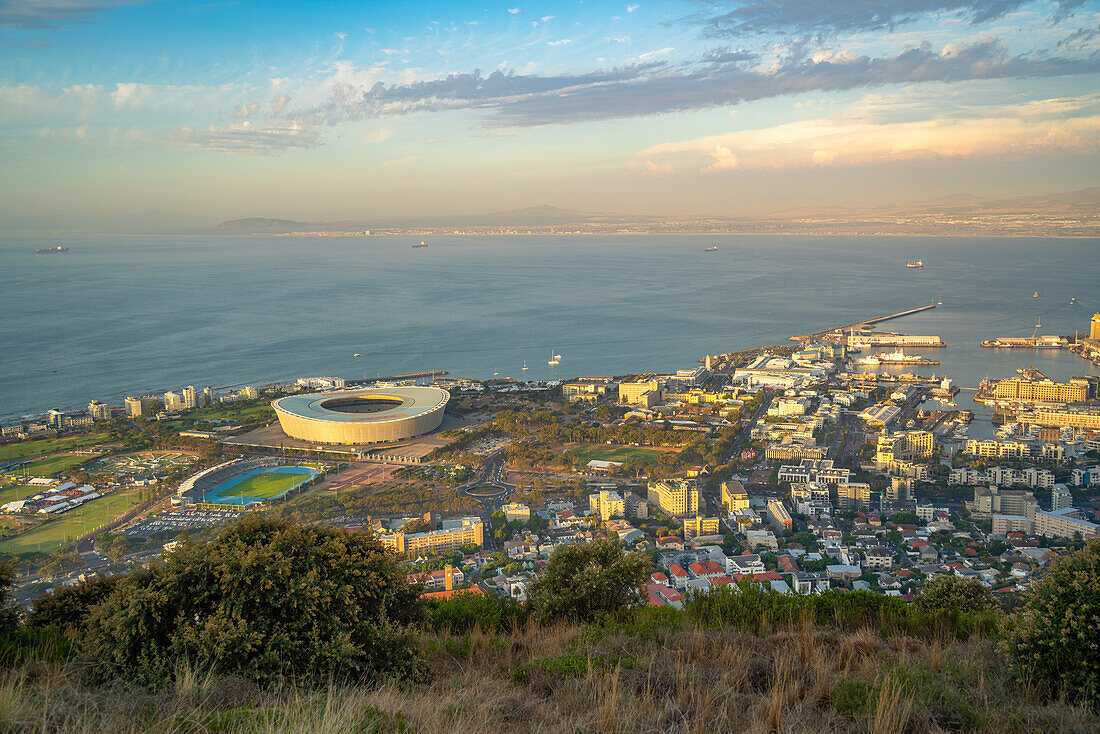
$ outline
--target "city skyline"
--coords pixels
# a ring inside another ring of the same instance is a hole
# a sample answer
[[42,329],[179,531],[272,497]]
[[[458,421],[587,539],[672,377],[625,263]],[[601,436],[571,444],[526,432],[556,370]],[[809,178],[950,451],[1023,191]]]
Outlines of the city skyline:
[[474,214],[549,204],[569,209],[669,216],[750,216],[803,206],[871,206],[916,201],[962,192],[1001,199],[1094,187],[1100,120],[1097,77],[1100,72],[1100,6],[1082,1],[981,3],[948,0],[845,3],[842,9],[784,0],[769,3],[615,2],[464,4],[253,3],[192,6],[182,2],[10,1],[0,4],[0,157],[6,172],[0,218],[8,230],[42,232],[137,218],[208,226],[232,217],[267,216],[311,220]]

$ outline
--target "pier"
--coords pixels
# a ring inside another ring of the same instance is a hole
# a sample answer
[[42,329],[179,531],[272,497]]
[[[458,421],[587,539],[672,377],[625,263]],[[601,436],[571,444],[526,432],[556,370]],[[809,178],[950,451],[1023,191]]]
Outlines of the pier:
[[[427,371],[422,371],[363,379],[362,382],[389,381],[410,380],[441,377],[449,374],[444,370],[429,370]],[[355,379],[356,383],[361,380]]]
[[825,335],[834,332],[841,332],[876,324],[900,318],[936,308],[935,303],[889,315],[864,320],[822,330],[814,333],[789,337],[789,341],[809,342],[819,340]]

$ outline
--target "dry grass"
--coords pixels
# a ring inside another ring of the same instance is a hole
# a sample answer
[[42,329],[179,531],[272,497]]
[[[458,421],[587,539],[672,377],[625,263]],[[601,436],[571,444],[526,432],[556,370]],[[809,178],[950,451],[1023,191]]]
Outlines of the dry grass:
[[0,731],[80,732],[256,732],[300,733],[409,731],[430,734],[468,734],[472,731],[575,732],[852,732],[896,734],[947,731],[1097,731],[1100,721],[1094,713],[1062,704],[1039,705],[1012,686],[992,644],[982,641],[952,642],[881,636],[868,630],[846,632],[805,624],[758,634],[732,628],[656,630],[644,637],[565,624],[543,629],[532,625],[500,636],[475,630],[468,635],[429,637],[424,641],[434,678],[419,686],[384,685],[373,689],[335,686],[317,692],[288,687],[260,691],[247,681],[215,677],[204,671],[183,668],[161,690],[85,685],[78,667],[39,664],[0,674]]

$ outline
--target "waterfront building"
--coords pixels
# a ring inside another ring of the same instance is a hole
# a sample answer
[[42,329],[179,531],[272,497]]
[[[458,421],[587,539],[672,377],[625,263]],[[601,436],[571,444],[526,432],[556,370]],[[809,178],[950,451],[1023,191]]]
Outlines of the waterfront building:
[[202,391],[203,398],[202,403],[203,407],[214,405],[217,401],[213,388],[210,386],[205,386]]
[[93,420],[111,420],[111,410],[108,405],[97,400],[92,400],[88,406],[88,412]]
[[439,530],[408,534],[398,531],[393,533],[381,535],[379,539],[387,549],[397,553],[404,553],[413,556],[423,553],[440,553],[445,551],[458,549],[465,545],[473,545],[482,546],[484,542],[484,528],[481,518],[473,516],[448,520],[443,520]]
[[198,407],[198,397],[196,389],[193,385],[187,385],[183,391],[183,407],[189,410]]
[[178,412],[184,409],[184,402],[181,395],[173,391],[167,391],[163,397],[163,403],[167,412]]
[[618,386],[611,377],[601,376],[580,376],[562,385],[562,395],[571,401],[585,400],[594,402],[610,393],[614,394]]
[[700,496],[698,485],[694,480],[684,479],[669,479],[649,482],[647,487],[648,501],[656,506],[669,515],[678,516],[694,515],[698,513]]
[[1094,340],[1100,340],[1100,313],[1096,313],[1091,319],[1090,338]]
[[[255,387],[250,386],[246,386],[239,391],[240,396],[246,399],[256,399],[258,396],[258,392]],[[336,379],[341,379],[339,378],[333,378]],[[333,384],[335,385],[335,381]]]
[[738,510],[747,509],[749,506],[749,500],[747,492],[741,481],[736,480],[721,482],[720,489],[721,501],[728,513],[733,514]]
[[130,396],[125,398],[124,402],[127,416],[131,418],[135,418],[140,416],[147,412],[157,401],[156,396],[150,396],[134,397]]
[[1053,406],[1038,406],[1033,410],[1019,414],[1016,419],[1022,424],[1056,427],[1068,427],[1092,430],[1100,430],[1100,407],[1091,405],[1057,405]]
[[661,384],[657,379],[645,381],[620,383],[618,387],[619,402],[632,405],[639,405],[649,408],[661,403]]
[[602,523],[616,517],[625,517],[625,501],[618,492],[610,490],[604,490],[589,495],[589,503],[590,513],[598,516]]
[[1032,456],[1032,444],[1024,441],[988,439],[984,440],[972,439],[967,441],[965,448],[965,453],[983,457],[1012,458],[1028,458]]
[[1077,382],[1059,383],[1046,378],[1042,379],[1031,379],[1024,377],[1018,377],[998,381],[993,384],[991,392],[994,399],[1003,400],[1053,402],[1064,403],[1081,402],[1088,398],[1088,385]]

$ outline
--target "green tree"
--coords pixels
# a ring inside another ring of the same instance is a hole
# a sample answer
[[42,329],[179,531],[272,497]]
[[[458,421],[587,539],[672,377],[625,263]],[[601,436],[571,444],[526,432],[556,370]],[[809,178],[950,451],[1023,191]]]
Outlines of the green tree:
[[1096,634],[1100,627],[1100,540],[1091,540],[1084,549],[1055,561],[1047,574],[1033,584],[1026,594],[1024,608],[1013,619],[1008,638],[1008,647],[1019,677],[1051,696],[1064,696],[1071,701],[1100,706],[1100,652]]
[[976,580],[963,578],[952,575],[945,575],[934,578],[925,585],[915,602],[918,609],[929,612],[982,612],[997,608],[998,604],[992,593]]
[[16,568],[13,562],[0,562],[0,636],[5,636],[11,634],[18,628],[19,620],[18,610],[13,600],[10,596],[10,590],[14,585],[16,577]]
[[645,581],[651,567],[650,558],[640,553],[626,553],[617,542],[607,540],[584,544],[559,546],[551,556],[548,566],[528,588],[529,605],[534,616],[540,620],[567,619],[578,621],[591,621],[612,613],[633,608],[643,603],[640,587]]
[[219,674],[241,675],[265,682],[291,677],[311,681],[344,680],[417,679],[425,671],[410,626],[424,617],[418,588],[405,583],[406,570],[368,533],[352,533],[326,525],[298,526],[281,519],[252,515],[224,528],[210,541],[187,540],[164,560],[126,576],[106,600],[91,610],[80,645],[87,655],[106,664],[104,668],[134,679],[163,679],[184,663]]
[[27,627],[43,629],[54,627],[70,638],[77,639],[81,636],[84,623],[93,608],[109,596],[121,580],[121,576],[91,579],[44,594],[34,600],[31,611],[24,622]]

